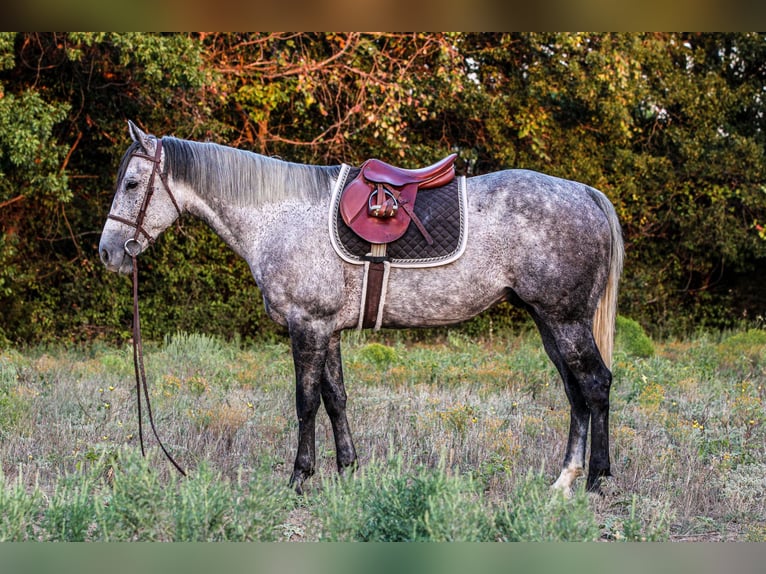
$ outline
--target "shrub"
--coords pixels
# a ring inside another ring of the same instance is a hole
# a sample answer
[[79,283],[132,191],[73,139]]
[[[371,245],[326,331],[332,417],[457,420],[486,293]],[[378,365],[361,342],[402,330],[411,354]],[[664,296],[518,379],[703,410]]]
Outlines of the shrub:
[[95,502],[92,489],[96,486],[92,473],[63,476],[58,480],[54,493],[50,498],[42,522],[42,527],[47,534],[47,539],[53,541],[82,542],[88,540],[89,531],[95,520]]
[[496,513],[496,525],[500,541],[511,541],[539,542],[566,541],[594,541],[599,539],[600,530],[593,512],[589,506],[588,496],[584,490],[576,491],[573,497],[567,500],[561,492],[550,489],[546,478],[541,474],[536,475],[530,474],[524,480],[519,482],[509,499]]
[[473,480],[468,477],[448,476],[443,468],[430,470],[421,468],[412,475],[403,473],[401,457],[384,465],[372,464],[359,472],[355,477],[326,485],[323,502],[317,506],[317,512],[323,525],[322,538],[329,540],[393,542],[410,541],[474,541],[491,540],[493,536],[491,518]]
[[359,351],[360,356],[366,361],[380,368],[386,367],[393,363],[397,360],[397,355],[395,350],[388,346],[378,343],[370,343],[361,348]]
[[634,320],[622,316],[618,316],[616,322],[616,346],[629,355],[643,358],[647,358],[653,356],[655,352],[653,343],[639,323]]
[[0,541],[20,542],[34,540],[33,536],[34,526],[42,510],[43,502],[43,496],[36,484],[28,491],[22,471],[23,467],[20,466],[17,478],[14,482],[10,483],[0,467]]
[[766,348],[766,331],[759,329],[750,329],[743,332],[738,332],[723,339],[719,346],[719,354],[725,359],[735,356],[744,356],[756,360],[761,356]]
[[285,487],[275,485],[270,474],[257,472],[249,482],[224,480],[203,465],[181,480],[174,473],[168,478],[161,478],[145,459],[132,452],[121,453],[115,467],[111,491],[105,498],[105,505],[97,511],[102,540],[112,541],[275,541],[279,534],[278,527],[291,494]]

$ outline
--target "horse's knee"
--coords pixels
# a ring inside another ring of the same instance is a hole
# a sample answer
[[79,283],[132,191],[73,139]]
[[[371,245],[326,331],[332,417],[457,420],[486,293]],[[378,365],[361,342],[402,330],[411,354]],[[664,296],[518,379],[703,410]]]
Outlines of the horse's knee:
[[299,422],[307,423],[313,420],[318,410],[320,403],[320,394],[313,389],[299,389],[296,396],[296,411]]

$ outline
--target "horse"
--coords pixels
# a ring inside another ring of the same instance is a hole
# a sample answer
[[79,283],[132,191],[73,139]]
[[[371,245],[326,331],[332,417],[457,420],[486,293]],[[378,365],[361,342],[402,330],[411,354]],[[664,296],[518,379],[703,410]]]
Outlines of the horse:
[[[357,457],[347,417],[341,350],[341,331],[359,328],[364,279],[361,267],[345,261],[331,245],[328,217],[332,190],[344,165],[323,166],[295,163],[219,144],[150,135],[128,121],[131,142],[120,162],[112,206],[100,239],[99,256],[108,270],[130,274],[136,257],[181,216],[187,213],[207,223],[247,264],[260,291],[268,317],[288,329],[294,366],[298,434],[296,455],[289,484],[299,494],[315,469],[315,418],[322,403],[333,427],[338,472],[342,475],[355,469]],[[609,446],[609,397],[612,378],[611,363],[618,290],[624,254],[621,226],[613,206],[603,193],[585,184],[521,168],[465,177],[467,241],[461,256],[449,263],[426,268],[390,268],[385,304],[378,322],[383,329],[448,326],[467,320],[504,300],[527,311],[540,333],[544,349],[560,375],[570,406],[569,434],[561,471],[551,488],[571,494],[574,481],[584,475],[588,431],[591,437],[586,490],[600,494],[602,478],[611,476]]]

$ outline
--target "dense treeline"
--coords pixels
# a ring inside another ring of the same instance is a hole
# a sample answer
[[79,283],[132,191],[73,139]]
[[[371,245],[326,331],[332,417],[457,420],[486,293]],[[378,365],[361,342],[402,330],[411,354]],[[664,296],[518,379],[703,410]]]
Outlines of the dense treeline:
[[[188,34],[112,33],[1,33],[0,48],[0,339],[20,342],[53,339],[121,338],[130,326],[128,279],[106,273],[98,260],[97,243],[110,204],[117,164],[128,142],[126,119],[132,119],[153,133],[220,142],[305,163],[359,163],[371,155],[412,167],[458,151],[460,172],[470,175],[511,167],[529,168],[588,183],[603,190],[614,202],[623,223],[627,254],[620,309],[660,333],[683,332],[696,326],[722,327],[757,318],[766,311],[764,260],[766,256],[766,35],[753,33],[707,34],[504,34],[210,33]],[[203,225],[187,219],[142,257],[142,312],[148,336],[182,330],[251,337],[274,334],[247,268]]]

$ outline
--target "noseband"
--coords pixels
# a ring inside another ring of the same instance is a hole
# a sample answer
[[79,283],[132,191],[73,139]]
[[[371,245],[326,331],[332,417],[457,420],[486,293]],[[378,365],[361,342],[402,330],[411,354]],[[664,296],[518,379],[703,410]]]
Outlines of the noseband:
[[137,258],[140,252],[140,245],[138,238],[142,233],[152,245],[155,240],[144,228],[143,224],[149,204],[153,195],[155,177],[157,173],[180,218],[181,211],[171,191],[166,178],[160,171],[162,140],[158,138],[156,151],[154,157],[142,153],[134,152],[129,159],[137,157],[153,162],[153,167],[145,197],[138,214],[135,222],[109,213],[108,218],[135,228],[134,236],[125,241],[124,246],[125,253],[132,258],[133,280],[133,349],[137,397],[139,436],[142,455],[145,456],[143,432],[141,398],[142,390],[145,398],[147,412],[152,431],[160,447],[167,458],[182,475],[186,476],[185,472],[169,453],[159,437],[153,419],[143,359],[143,349],[140,326],[140,320],[138,298],[138,281]]
[[135,228],[135,235],[124,243],[124,249],[127,254],[134,258],[140,253],[140,245],[138,241],[139,236],[143,234],[151,245],[155,242],[155,238],[150,235],[143,227],[144,220],[151,200],[153,196],[155,176],[158,174],[161,181],[180,218],[181,211],[167,181],[166,176],[160,172],[160,168],[162,148],[162,140],[158,139],[154,157],[138,152],[134,152],[129,159],[136,157],[145,159],[153,163],[153,167],[148,184],[147,191],[135,222],[109,213],[108,218],[129,226]]

